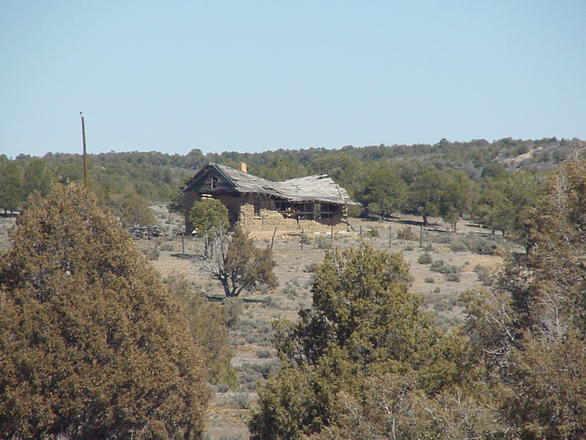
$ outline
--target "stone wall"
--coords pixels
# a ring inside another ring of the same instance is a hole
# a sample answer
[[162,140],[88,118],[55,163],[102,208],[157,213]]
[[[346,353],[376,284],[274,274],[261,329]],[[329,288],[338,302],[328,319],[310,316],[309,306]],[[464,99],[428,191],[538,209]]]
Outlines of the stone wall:
[[267,232],[273,233],[276,227],[278,235],[295,234],[303,232],[307,234],[318,233],[327,233],[331,232],[333,227],[334,233],[343,232],[347,232],[349,228],[348,223],[343,220],[341,216],[317,220],[297,220],[293,218],[285,218],[282,214],[275,210],[260,208],[260,215],[254,216],[254,205],[246,203],[242,205],[240,215],[240,224],[243,229],[253,234]]
[[[261,235],[272,234],[276,227],[278,236],[286,235],[299,234],[303,231],[306,234],[326,234],[332,232],[332,225],[334,233],[349,232],[349,226],[341,213],[331,218],[315,220],[288,218],[284,217],[275,207],[275,201],[267,197],[258,197],[250,195],[244,196],[239,196],[224,194],[216,194],[212,197],[220,200],[228,209],[231,224],[238,222],[243,229],[254,235]],[[188,219],[189,211],[195,202],[200,201],[201,197],[199,193],[189,191],[184,194],[184,199],[186,234],[190,235],[193,228]],[[254,200],[259,208],[259,215],[255,215]]]

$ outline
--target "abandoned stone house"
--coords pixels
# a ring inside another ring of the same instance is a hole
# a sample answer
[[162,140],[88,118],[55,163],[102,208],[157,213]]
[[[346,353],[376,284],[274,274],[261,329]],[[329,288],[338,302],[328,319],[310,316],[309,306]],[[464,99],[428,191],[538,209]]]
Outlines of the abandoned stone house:
[[348,205],[358,205],[349,198],[347,192],[326,175],[316,175],[293,179],[281,182],[273,182],[247,173],[246,163],[240,163],[240,170],[214,163],[210,163],[196,173],[183,190],[185,213],[186,234],[192,231],[188,213],[195,203],[205,198],[215,198],[222,202],[227,208],[231,225],[238,225],[247,231],[253,233],[265,231],[275,232],[275,227],[279,234],[296,233],[303,231],[309,233],[334,231],[338,232],[347,230],[349,225],[346,219]]

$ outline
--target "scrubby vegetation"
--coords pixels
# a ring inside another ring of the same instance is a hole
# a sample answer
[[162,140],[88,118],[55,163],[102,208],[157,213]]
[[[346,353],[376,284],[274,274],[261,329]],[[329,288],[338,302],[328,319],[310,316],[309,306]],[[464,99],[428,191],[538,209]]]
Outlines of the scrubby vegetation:
[[97,202],[95,197],[78,185],[58,186],[47,197],[30,203],[20,215],[17,227],[12,234],[12,245],[0,259],[0,388],[0,437],[9,439],[63,436],[67,438],[139,438],[143,439],[200,438],[209,395],[207,381],[210,376],[205,362],[221,363],[199,330],[191,333],[181,307],[171,296],[155,272],[135,247],[130,238]]
[[[485,226],[522,242],[526,239],[523,220],[535,204],[543,182],[543,171],[584,151],[585,143],[577,139],[570,140],[551,138],[536,140],[516,140],[507,138],[492,142],[476,140],[468,142],[450,142],[444,139],[435,145],[343,147],[339,151],[316,148],[306,150],[270,151],[262,153],[240,153],[232,152],[203,154],[200,150],[193,150],[185,156],[156,153],[112,153],[91,155],[89,162],[91,186],[101,199],[126,225],[136,223],[144,224],[153,221],[147,203],[174,200],[170,205],[179,210],[182,203],[178,190],[196,169],[211,161],[233,166],[243,161],[248,163],[250,173],[272,180],[281,180],[313,174],[327,173],[349,191],[350,195],[364,206],[362,214],[383,218],[399,212],[419,215],[426,225],[430,216],[439,216],[454,229],[458,219],[465,215],[475,219]],[[0,209],[18,210],[33,191],[45,196],[53,184],[81,180],[81,156],[68,154],[48,154],[42,159],[21,155],[13,160],[0,155]]]
[[[36,185],[12,235],[12,245],[0,260],[0,434],[1,438],[200,438],[210,391],[216,391],[214,404],[243,419],[251,413],[250,428],[253,439],[378,439],[465,438],[516,440],[577,440],[585,437],[586,365],[585,239],[586,163],[576,159],[548,172],[521,170],[514,161],[516,151],[504,154],[517,141],[481,143],[469,151],[444,141],[435,146],[346,148],[337,152],[310,150],[307,164],[293,152],[217,156],[216,161],[247,161],[252,171],[273,179],[271,167],[289,173],[329,172],[348,187],[367,209],[355,237],[305,236],[288,244],[282,240],[255,243],[238,229],[231,238],[222,230],[225,269],[236,277],[229,294],[203,270],[211,254],[203,251],[201,237],[185,238],[185,251],[173,253],[184,244],[171,236],[140,243],[158,269],[171,262],[191,278],[173,274],[162,281],[106,209],[78,186]],[[25,170],[33,161],[28,175],[50,176],[59,162],[58,158],[0,160]],[[144,164],[176,168],[178,177],[188,156],[144,155]],[[114,189],[107,198],[96,177],[93,184],[123,223],[129,225],[113,202],[126,199]],[[443,158],[478,153],[478,167]],[[532,157],[547,148],[562,148],[562,142],[548,139]],[[377,156],[377,170],[366,180],[366,166]],[[193,153],[193,164],[213,157]],[[481,221],[484,226],[463,221],[460,216]],[[493,265],[504,255],[505,263],[498,271]],[[284,158],[276,162],[261,162],[261,157]],[[495,157],[480,152],[499,147]],[[170,194],[177,189],[178,180],[168,184]],[[268,257],[261,266],[253,264],[257,257]],[[412,215],[388,219],[402,210]],[[159,196],[143,194],[144,203]],[[388,189],[375,176],[388,179]],[[277,271],[282,288],[275,289]],[[246,438],[241,433],[224,438]]]
[[244,290],[256,289],[264,286],[273,288],[278,286],[278,282],[273,272],[275,263],[272,257],[272,251],[268,246],[265,250],[256,248],[252,240],[247,233],[240,228],[236,228],[232,235],[223,234],[215,236],[211,244],[206,241],[206,256],[208,264],[206,266],[212,276],[221,283],[227,298],[236,297]]
[[[250,422],[252,439],[348,439],[352,438],[403,439],[435,438],[524,439],[578,440],[586,436],[586,343],[586,305],[584,298],[586,275],[583,258],[586,247],[586,162],[580,161],[558,169],[548,182],[546,195],[527,219],[528,254],[511,257],[489,286],[466,293],[463,297],[467,319],[462,332],[443,333],[419,308],[419,301],[408,289],[408,273],[400,256],[379,252],[367,247],[340,252],[332,249],[318,268],[312,289],[313,307],[300,312],[298,323],[277,321],[275,343],[283,365],[259,392],[259,405]],[[439,260],[433,263],[437,270],[448,275],[457,274],[457,270]]]

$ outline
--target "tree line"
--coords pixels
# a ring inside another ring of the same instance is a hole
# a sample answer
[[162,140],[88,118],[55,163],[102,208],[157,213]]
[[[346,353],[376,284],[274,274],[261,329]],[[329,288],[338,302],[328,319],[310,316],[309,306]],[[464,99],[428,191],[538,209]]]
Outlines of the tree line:
[[[486,226],[518,239],[523,237],[523,227],[520,223],[525,211],[534,201],[543,179],[543,171],[583,151],[586,143],[577,139],[546,138],[538,140],[517,140],[507,138],[496,141],[476,140],[468,142],[450,142],[444,139],[433,145],[406,145],[353,147],[347,146],[337,150],[314,148],[299,150],[280,150],[257,153],[224,152],[204,154],[196,148],[185,155],[172,155],[156,152],[105,153],[89,156],[89,170],[92,189],[104,203],[127,225],[136,223],[147,224],[154,221],[148,204],[173,200],[178,206],[179,190],[187,179],[209,161],[237,167],[239,162],[247,162],[250,173],[275,181],[315,174],[328,174],[348,191],[352,197],[363,205],[364,210],[353,210],[352,215],[371,215],[385,217],[400,212],[421,215],[425,224],[430,216],[440,216],[455,226],[457,218],[466,215],[479,221]],[[0,155],[0,209],[7,211],[19,210],[31,193],[46,195],[54,184],[83,180],[80,155],[50,153],[41,158],[20,155],[13,159]]]

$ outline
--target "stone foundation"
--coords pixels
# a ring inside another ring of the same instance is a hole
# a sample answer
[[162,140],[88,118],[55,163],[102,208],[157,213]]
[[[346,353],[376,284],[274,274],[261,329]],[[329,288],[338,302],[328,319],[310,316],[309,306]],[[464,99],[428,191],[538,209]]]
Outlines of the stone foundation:
[[287,218],[277,211],[268,209],[260,209],[260,215],[254,216],[254,206],[251,204],[245,204],[241,206],[240,215],[240,224],[242,228],[253,235],[253,236],[271,234],[277,229],[276,236],[301,234],[302,230],[304,234],[327,234],[332,232],[332,225],[334,233],[349,232],[349,225],[340,215],[335,217],[317,220]]

